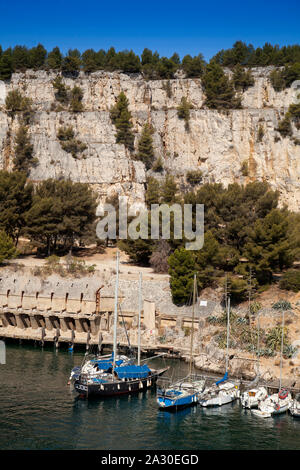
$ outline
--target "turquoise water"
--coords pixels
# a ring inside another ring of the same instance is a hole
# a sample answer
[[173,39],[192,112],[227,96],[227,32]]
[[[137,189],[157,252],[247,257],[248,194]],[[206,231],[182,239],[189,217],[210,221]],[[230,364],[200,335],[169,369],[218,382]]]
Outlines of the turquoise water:
[[[300,421],[287,414],[264,420],[242,410],[238,402],[213,409],[204,409],[199,407],[189,408],[173,414],[159,411],[156,405],[154,390],[129,397],[111,398],[88,401],[79,399],[67,384],[71,368],[81,363],[83,352],[75,352],[72,356],[66,351],[60,350],[56,353],[52,348],[42,350],[38,347],[7,345],[7,365],[0,365],[1,392],[0,397],[0,449],[144,449],[183,450],[226,449],[300,449]],[[170,364],[179,376],[187,371],[187,365],[178,361],[164,361],[156,359],[156,365]]]

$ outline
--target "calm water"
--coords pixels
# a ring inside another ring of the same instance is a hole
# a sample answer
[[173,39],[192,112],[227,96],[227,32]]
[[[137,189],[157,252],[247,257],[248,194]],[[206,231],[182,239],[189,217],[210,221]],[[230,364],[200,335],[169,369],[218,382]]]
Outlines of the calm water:
[[[134,396],[114,399],[110,398],[94,401],[80,400],[66,384],[72,367],[80,364],[83,356],[82,352],[71,354],[62,350],[57,353],[52,349],[42,349],[26,346],[7,345],[7,365],[0,365],[1,392],[0,397],[0,449],[138,449],[191,450],[214,449],[300,449],[300,422],[287,414],[266,420],[256,417],[241,409],[238,402],[218,408],[205,410],[199,407],[190,408],[174,414],[158,411],[155,400],[155,393],[151,391]],[[157,365],[170,364],[177,369],[177,373],[183,373],[187,365],[176,361],[163,362],[157,359]]]

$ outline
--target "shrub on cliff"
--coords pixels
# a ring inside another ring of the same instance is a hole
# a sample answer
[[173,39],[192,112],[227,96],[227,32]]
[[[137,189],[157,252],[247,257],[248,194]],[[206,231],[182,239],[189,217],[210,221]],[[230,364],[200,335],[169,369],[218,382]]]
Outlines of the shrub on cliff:
[[83,106],[82,102],[83,96],[83,92],[81,88],[77,86],[74,86],[71,91],[71,95],[70,110],[73,112],[82,112],[83,110]]
[[286,65],[283,69],[277,70],[273,70],[270,74],[270,80],[273,87],[276,91],[281,91],[288,87],[290,87],[293,82],[300,79],[300,61],[291,65]]
[[13,115],[16,113],[21,112],[30,112],[31,110],[31,103],[32,105],[31,99],[23,95],[22,94],[19,90],[12,90],[8,92],[8,93],[5,100],[5,106],[7,111]]
[[52,82],[53,87],[55,91],[55,97],[58,102],[64,105],[68,104],[69,102],[69,97],[68,93],[69,87],[66,86],[61,76],[58,75]]
[[190,128],[189,127],[190,114],[190,110],[193,109],[193,105],[189,102],[188,101],[186,97],[182,97],[181,100],[180,104],[177,108],[177,114],[179,118],[179,119],[183,119],[185,122],[185,130],[188,132]]
[[197,185],[201,182],[203,178],[203,174],[201,170],[192,170],[187,172],[186,177],[187,180],[192,186]]
[[73,158],[78,158],[78,154],[82,153],[87,147],[86,144],[75,138],[75,134],[73,129],[70,125],[70,127],[63,127],[59,128],[57,136],[58,140],[59,139],[62,149],[68,153],[72,154]]

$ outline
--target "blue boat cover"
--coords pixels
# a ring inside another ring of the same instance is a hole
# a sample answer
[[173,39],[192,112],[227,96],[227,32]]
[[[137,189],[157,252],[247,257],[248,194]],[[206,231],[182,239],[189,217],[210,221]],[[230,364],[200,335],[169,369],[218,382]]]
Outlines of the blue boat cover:
[[226,372],[223,378],[216,382],[216,386],[217,385],[224,382],[228,379],[228,372]]
[[[107,371],[109,369],[113,367],[113,363],[111,359],[103,360],[96,360],[94,359],[90,361],[93,362],[97,365],[99,369]],[[116,362],[117,367],[118,366],[122,364],[123,360],[119,360],[117,361]]]
[[143,378],[147,377],[150,371],[149,367],[146,364],[141,366],[135,365],[129,365],[118,367],[115,368],[115,372],[116,372],[119,378]]

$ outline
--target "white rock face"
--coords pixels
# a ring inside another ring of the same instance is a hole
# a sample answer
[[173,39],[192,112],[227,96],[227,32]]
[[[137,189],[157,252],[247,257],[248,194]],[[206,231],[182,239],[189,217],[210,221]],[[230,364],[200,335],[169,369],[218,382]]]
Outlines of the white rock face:
[[[244,93],[242,99],[243,109],[221,113],[203,108],[205,97],[199,79],[170,79],[171,97],[167,93],[166,80],[146,81],[139,75],[130,76],[122,73],[95,72],[89,75],[81,73],[77,79],[64,79],[67,86],[79,85],[84,93],[84,112],[76,114],[65,111],[55,112],[50,109],[55,100],[52,82],[56,74],[44,71],[14,74],[10,83],[0,84],[0,153],[0,167],[10,169],[12,165],[15,133],[18,127],[17,117],[13,119],[5,113],[4,103],[7,92],[17,88],[32,99],[35,112],[33,122],[29,130],[34,148],[35,155],[39,160],[39,165],[31,171],[30,177],[34,182],[50,177],[62,177],[91,184],[99,194],[101,200],[116,191],[123,195],[128,195],[130,201],[143,201],[146,176],[144,165],[133,160],[122,144],[115,144],[115,129],[109,117],[109,108],[114,105],[119,92],[124,91],[129,101],[137,143],[143,125],[147,122],[151,123],[155,130],[153,137],[156,155],[161,157],[166,169],[183,181],[187,171],[201,169],[205,181],[222,182],[225,186],[232,182],[245,183],[256,179],[268,181],[273,188],[279,190],[281,204],[287,203],[292,210],[300,210],[300,147],[290,138],[282,138],[276,130],[279,121],[284,115],[291,103],[295,102],[299,90],[292,87],[281,92],[275,92],[268,78],[271,68],[258,68],[253,71],[256,83]],[[58,127],[72,125],[78,138],[88,146],[78,159],[63,151],[57,137]],[[190,132],[185,131],[184,122],[178,118],[176,109],[184,95],[193,105],[190,120]],[[247,177],[242,176],[241,165],[245,160],[248,164],[249,173]],[[258,130],[261,125],[264,131],[263,139],[258,142]],[[300,139],[300,132],[293,125],[294,137]]]

